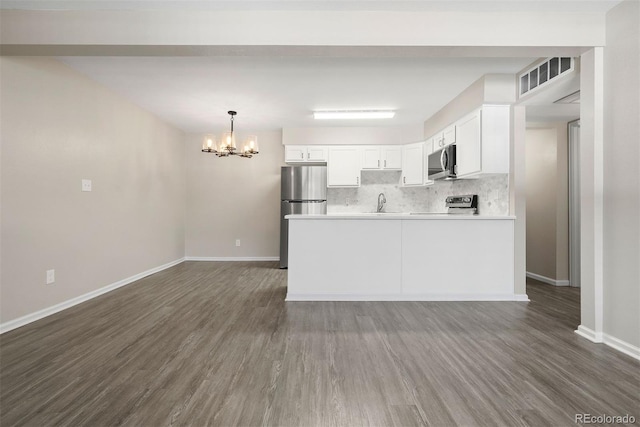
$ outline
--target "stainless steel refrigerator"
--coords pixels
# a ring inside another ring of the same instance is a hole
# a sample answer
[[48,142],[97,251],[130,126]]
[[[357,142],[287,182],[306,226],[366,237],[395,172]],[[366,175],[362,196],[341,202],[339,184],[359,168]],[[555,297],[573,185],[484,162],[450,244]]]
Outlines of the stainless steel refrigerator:
[[280,233],[280,268],[288,268],[288,221],[285,216],[291,214],[326,214],[327,210],[327,203],[326,199],[327,189],[327,173],[326,166],[284,166],[281,170],[281,210]]

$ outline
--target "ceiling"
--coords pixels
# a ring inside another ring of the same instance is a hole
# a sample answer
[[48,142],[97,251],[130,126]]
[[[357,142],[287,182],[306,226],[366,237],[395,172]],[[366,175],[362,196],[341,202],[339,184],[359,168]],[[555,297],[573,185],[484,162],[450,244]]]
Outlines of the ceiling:
[[[536,58],[446,58],[298,57],[258,56],[244,57],[214,56],[210,57],[61,57],[63,62],[186,132],[220,131],[229,125],[228,110],[237,110],[236,124],[251,130],[279,129],[283,127],[327,126],[393,126],[420,125],[477,79],[488,73],[517,73]],[[396,109],[396,116],[391,120],[313,121],[312,112],[318,109]]]
[[[490,73],[516,74],[539,57],[558,54],[525,49],[505,55],[461,47],[456,52],[424,53],[401,47],[345,47],[324,52],[322,46],[297,52],[295,46],[281,53],[278,46],[232,47],[204,52],[192,52],[183,57],[184,52],[171,51],[148,53],[143,51],[101,52],[98,46],[80,46],[84,52],[57,52],[59,60],[186,132],[218,132],[229,126],[228,110],[237,110],[236,124],[246,129],[263,130],[310,126],[419,126],[481,76]],[[543,9],[551,13],[604,13],[621,1],[617,0],[363,0],[291,0],[287,1],[255,0],[216,1],[208,0],[127,0],[113,1],[91,0],[3,0],[1,8],[64,10],[68,9],[101,10],[127,9],[246,10],[418,10],[499,12],[504,11],[524,12]],[[396,116],[389,120],[330,121],[314,122],[312,112],[319,109],[396,109]],[[560,115],[559,111],[536,107],[530,112],[546,118]]]
[[529,12],[543,10],[553,13],[605,13],[622,0],[221,0],[119,0],[115,1],[103,0],[3,0],[0,4],[1,9],[57,10],[137,10],[141,9],[188,10],[384,10],[456,11],[471,12]]

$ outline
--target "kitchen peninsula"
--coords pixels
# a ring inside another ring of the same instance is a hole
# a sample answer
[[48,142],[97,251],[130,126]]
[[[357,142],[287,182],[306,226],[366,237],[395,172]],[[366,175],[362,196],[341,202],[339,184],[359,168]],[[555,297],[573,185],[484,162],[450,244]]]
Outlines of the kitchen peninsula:
[[491,301],[506,300],[527,301],[527,295],[514,294],[514,217],[508,216],[366,213],[362,214],[289,215],[289,261],[287,301],[382,301],[387,300],[404,301]]

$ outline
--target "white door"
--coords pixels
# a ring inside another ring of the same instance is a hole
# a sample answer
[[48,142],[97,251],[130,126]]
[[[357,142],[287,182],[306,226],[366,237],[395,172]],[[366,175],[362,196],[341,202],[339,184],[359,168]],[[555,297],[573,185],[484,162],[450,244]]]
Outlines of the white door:
[[359,148],[355,147],[330,147],[328,152],[327,169],[327,187],[360,186],[360,158],[361,152]]
[[449,145],[456,142],[456,126],[453,125],[443,131],[443,146]]
[[307,146],[307,161],[314,162],[327,162],[327,147],[323,146]]
[[456,154],[457,176],[460,177],[466,176],[481,172],[481,131],[480,110],[478,110],[466,117],[456,124]]
[[306,151],[306,146],[302,146],[287,145],[285,148],[285,162],[291,163],[292,162],[304,162],[305,160],[307,149]]
[[423,143],[418,143],[412,144],[403,147],[402,166],[402,185],[406,186],[419,185],[423,185],[423,168],[424,164],[423,149]]
[[434,151],[434,146],[433,139],[428,139],[424,144],[423,165],[423,169],[424,183],[429,186],[435,182],[433,180],[429,180],[428,175],[428,156]]
[[402,147],[383,147],[382,164],[383,169],[402,169]]
[[381,158],[380,153],[381,151],[379,147],[372,146],[368,146],[363,148],[363,160],[362,169],[379,169],[381,166]]

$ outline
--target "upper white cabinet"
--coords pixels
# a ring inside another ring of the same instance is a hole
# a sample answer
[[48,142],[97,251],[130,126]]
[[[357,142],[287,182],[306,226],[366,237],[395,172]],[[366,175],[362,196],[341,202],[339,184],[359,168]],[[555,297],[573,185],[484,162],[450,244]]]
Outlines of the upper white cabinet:
[[363,158],[362,165],[362,169],[372,170],[387,169],[402,169],[402,146],[363,146],[362,151]]
[[482,174],[504,174],[509,173],[510,106],[506,105],[486,105],[464,117],[456,123],[456,153],[457,177],[462,178]]
[[401,184],[404,186],[415,186],[424,185],[424,142],[405,145],[402,149],[402,180]]
[[446,146],[451,144],[456,143],[456,126],[452,125],[445,129],[443,133],[443,146]]
[[285,145],[285,162],[290,163],[315,162],[327,162],[327,147],[314,145],[309,146],[299,145]]
[[327,173],[327,187],[360,187],[360,182],[362,148],[355,146],[333,146],[328,148]]
[[362,169],[381,169],[381,147],[373,146],[365,146],[362,150],[363,158],[362,165]]
[[394,146],[392,147],[383,147],[382,154],[382,164],[383,169],[402,169],[402,147],[398,146]]
[[439,132],[430,139],[433,145],[433,150],[439,149],[451,144],[456,143],[456,125],[451,125],[444,130]]
[[481,142],[481,111],[477,110],[472,113],[461,120],[456,124],[458,137],[456,145],[456,174],[460,177],[466,176],[478,173],[482,171],[481,156],[482,145]]
[[433,139],[429,139],[424,142],[423,151],[424,149],[423,161],[424,159],[423,168],[423,180],[425,185],[429,185],[434,184],[434,181],[429,179],[428,174],[428,157],[434,150]]

